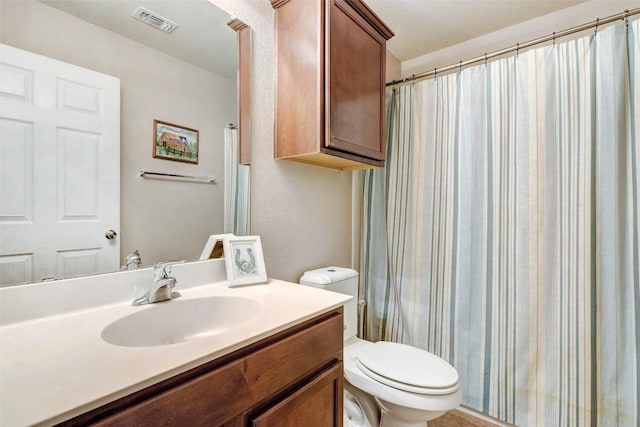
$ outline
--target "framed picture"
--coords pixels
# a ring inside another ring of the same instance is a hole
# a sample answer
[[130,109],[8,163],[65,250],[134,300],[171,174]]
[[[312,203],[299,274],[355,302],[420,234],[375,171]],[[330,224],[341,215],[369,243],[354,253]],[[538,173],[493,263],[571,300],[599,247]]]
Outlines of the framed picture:
[[157,158],[177,161],[195,164],[198,164],[199,142],[199,131],[194,129],[158,120],[154,120],[153,157]]
[[230,287],[254,284],[264,283],[268,282],[261,245],[261,241],[259,236],[236,236],[224,238],[224,244],[225,264],[228,283]]
[[224,257],[224,239],[236,237],[235,235],[231,233],[224,234],[210,235],[206,243],[200,256],[199,260],[216,259]]

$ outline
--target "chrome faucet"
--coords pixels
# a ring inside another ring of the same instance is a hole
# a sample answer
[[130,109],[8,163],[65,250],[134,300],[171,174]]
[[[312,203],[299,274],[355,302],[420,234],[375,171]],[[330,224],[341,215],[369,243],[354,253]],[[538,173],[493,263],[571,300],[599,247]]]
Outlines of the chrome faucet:
[[154,303],[174,299],[181,296],[179,292],[173,290],[177,282],[176,278],[169,276],[173,265],[185,262],[184,260],[180,261],[174,261],[160,262],[154,266],[154,280],[148,291],[140,297],[135,299],[132,304],[134,306]]
[[124,265],[121,266],[121,270],[131,270],[140,268],[140,267],[142,263],[140,255],[138,250],[135,250],[131,253],[125,258]]

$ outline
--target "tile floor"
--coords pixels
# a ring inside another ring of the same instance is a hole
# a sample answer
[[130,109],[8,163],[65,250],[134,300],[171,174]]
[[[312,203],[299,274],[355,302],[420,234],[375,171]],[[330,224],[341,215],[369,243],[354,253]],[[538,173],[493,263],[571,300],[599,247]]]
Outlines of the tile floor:
[[448,412],[444,415],[428,423],[428,427],[495,427],[497,424],[492,423],[457,410],[453,410]]

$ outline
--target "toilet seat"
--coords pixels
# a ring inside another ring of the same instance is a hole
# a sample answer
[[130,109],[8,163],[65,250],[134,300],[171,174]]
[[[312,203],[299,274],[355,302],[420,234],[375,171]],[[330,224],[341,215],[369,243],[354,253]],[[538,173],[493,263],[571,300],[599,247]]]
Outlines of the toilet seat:
[[447,411],[454,408],[460,404],[462,399],[462,393],[459,385],[449,394],[425,394],[409,392],[383,383],[366,374],[358,365],[357,361],[360,355],[367,353],[370,347],[374,346],[373,342],[362,340],[355,336],[344,342],[344,374],[347,383],[375,398],[379,406],[381,402],[388,402],[414,410],[427,411]]
[[437,356],[424,350],[403,344],[381,341],[374,343],[361,351],[355,359],[357,367],[367,376],[381,383],[399,390],[426,395],[444,395],[454,393],[459,387],[459,378],[457,372],[449,363]]

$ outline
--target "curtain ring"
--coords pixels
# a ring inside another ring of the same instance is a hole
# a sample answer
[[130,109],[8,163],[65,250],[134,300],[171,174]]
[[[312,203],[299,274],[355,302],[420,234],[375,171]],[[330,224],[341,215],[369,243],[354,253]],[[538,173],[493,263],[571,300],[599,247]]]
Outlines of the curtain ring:
[[597,35],[599,24],[599,18],[596,19],[595,30],[594,35]]
[[462,60],[460,60],[459,65],[459,72],[463,71],[462,70]]
[[627,8],[624,12],[624,18],[625,26],[629,27],[628,26],[629,22],[628,21],[629,15],[629,11]]
[[437,67],[434,67],[434,79],[438,78],[437,77]]
[[553,32],[553,45],[555,48],[556,42],[556,32]]
[[488,59],[488,58],[486,51],[484,55],[485,65],[487,65]]
[[516,52],[516,57],[520,56],[519,55],[519,50],[520,46],[519,48],[519,43],[517,43]]

